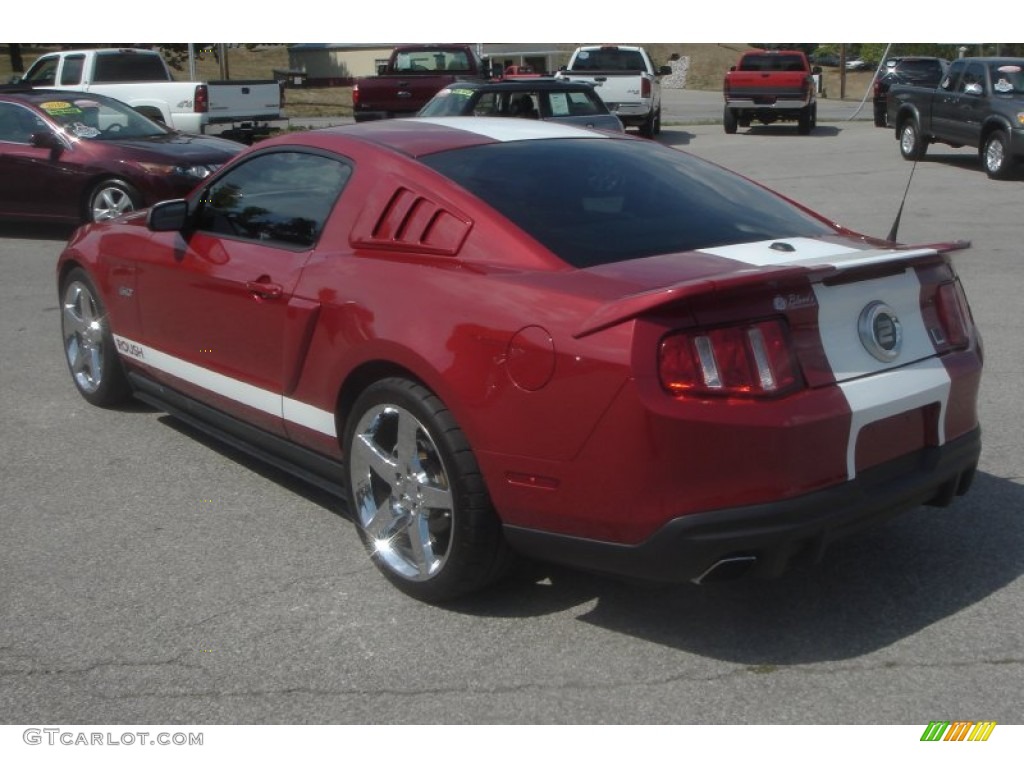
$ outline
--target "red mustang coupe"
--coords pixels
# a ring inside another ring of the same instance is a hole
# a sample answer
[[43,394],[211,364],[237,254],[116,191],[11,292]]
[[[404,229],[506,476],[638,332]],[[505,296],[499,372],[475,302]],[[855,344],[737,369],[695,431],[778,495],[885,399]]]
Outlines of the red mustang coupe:
[[554,124],[473,117],[383,121],[279,137],[249,148],[183,199],[77,230],[57,265],[64,348],[74,384],[90,403],[109,406],[132,394],[342,496],[376,566],[399,588],[420,599],[440,602],[481,588],[499,578],[514,553],[627,576],[676,581],[777,574],[796,558],[818,558],[828,543],[856,527],[923,504],[946,505],[969,487],[981,449],[976,403],[982,365],[980,339],[950,256],[964,243],[903,247],[848,231],[737,175],[657,143]]

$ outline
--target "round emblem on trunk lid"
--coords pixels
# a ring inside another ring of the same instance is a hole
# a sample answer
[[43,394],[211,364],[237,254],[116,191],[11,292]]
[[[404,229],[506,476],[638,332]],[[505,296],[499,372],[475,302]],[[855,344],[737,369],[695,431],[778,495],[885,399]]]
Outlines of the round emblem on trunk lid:
[[902,344],[902,326],[894,310],[880,300],[865,306],[859,317],[858,326],[861,343],[872,356],[883,362],[891,362],[899,355]]

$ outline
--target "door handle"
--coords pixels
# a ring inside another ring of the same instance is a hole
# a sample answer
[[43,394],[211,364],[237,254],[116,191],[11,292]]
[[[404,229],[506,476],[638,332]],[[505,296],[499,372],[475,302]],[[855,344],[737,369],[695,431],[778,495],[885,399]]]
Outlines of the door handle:
[[271,282],[267,279],[262,278],[254,281],[246,281],[245,286],[246,290],[253,294],[258,298],[265,299],[273,299],[280,298],[283,293],[283,288],[279,285]]

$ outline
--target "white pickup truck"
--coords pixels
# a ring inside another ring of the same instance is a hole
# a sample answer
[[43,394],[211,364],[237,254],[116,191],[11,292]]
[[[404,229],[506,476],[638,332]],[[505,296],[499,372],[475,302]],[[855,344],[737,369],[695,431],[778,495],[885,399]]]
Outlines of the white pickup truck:
[[134,48],[73,50],[46,54],[35,61],[19,81],[32,87],[93,92],[120,100],[148,117],[158,120],[178,131],[196,134],[219,134],[245,141],[270,132],[272,122],[281,120],[281,87],[276,80],[242,80],[212,81],[208,83],[175,81],[166,63],[158,51]]
[[588,45],[576,48],[565,68],[556,73],[556,78],[591,84],[613,114],[617,115],[626,127],[636,126],[644,137],[652,137],[661,131],[661,89],[659,76],[671,73],[671,67],[664,66],[657,70],[645,49],[637,46],[607,45]]

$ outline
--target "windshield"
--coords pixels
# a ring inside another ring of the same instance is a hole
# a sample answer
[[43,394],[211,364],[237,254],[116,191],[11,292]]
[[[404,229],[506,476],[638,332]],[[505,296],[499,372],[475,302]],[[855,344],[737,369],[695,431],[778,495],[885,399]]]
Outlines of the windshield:
[[1015,93],[1019,94],[1024,93],[1024,69],[1021,65],[1001,64],[995,63],[990,65],[993,90],[998,94]]
[[38,103],[39,108],[62,127],[71,137],[93,140],[115,140],[132,139],[169,134],[168,130],[138,113],[133,109],[119,102],[94,96],[69,97],[65,95]]
[[424,163],[477,195],[569,264],[581,268],[655,255],[778,238],[835,234],[835,230],[776,195],[739,176],[687,154],[648,142],[601,139],[555,139],[505,142],[442,152],[421,159]]
[[476,93],[475,89],[455,87],[443,89],[426,104],[418,114],[422,117],[457,116],[469,113],[467,105]]

